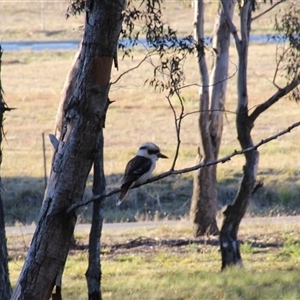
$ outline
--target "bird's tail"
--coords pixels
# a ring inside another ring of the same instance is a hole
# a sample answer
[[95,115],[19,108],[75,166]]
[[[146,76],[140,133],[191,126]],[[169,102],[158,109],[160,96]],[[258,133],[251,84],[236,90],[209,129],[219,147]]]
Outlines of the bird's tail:
[[129,183],[126,183],[122,184],[121,188],[121,192],[118,200],[116,204],[118,207],[122,202],[123,200],[126,196],[128,191],[131,187],[133,184],[131,183],[127,184]]
[[119,206],[122,202],[126,195],[128,191],[128,189],[121,189],[121,193],[117,202],[116,205]]

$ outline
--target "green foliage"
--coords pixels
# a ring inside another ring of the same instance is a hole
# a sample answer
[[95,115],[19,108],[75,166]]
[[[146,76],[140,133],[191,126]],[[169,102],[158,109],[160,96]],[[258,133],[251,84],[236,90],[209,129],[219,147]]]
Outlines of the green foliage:
[[[144,47],[148,48],[150,56],[157,55],[160,61],[154,67],[153,78],[145,81],[156,90],[162,91],[167,90],[170,96],[174,94],[183,84],[184,79],[183,64],[187,55],[197,53],[199,56],[204,55],[204,44],[203,40],[196,42],[191,35],[179,38],[176,31],[163,21],[163,16],[161,6],[162,0],[144,0],[139,4],[138,8],[134,6],[135,1],[129,1],[126,9],[123,15],[123,26],[119,43],[119,47],[123,52],[123,57],[131,55],[133,47],[137,46],[139,37],[144,36],[146,41]],[[136,25],[140,26],[141,30],[136,30]]]
[[66,18],[70,18],[68,17],[73,16],[79,15],[84,12],[85,7],[86,3],[86,1],[84,0],[70,0],[70,3],[67,9],[66,16]]
[[[283,70],[282,76],[285,76],[288,82],[292,81],[300,76],[300,41],[299,37],[300,27],[300,8],[295,3],[291,3],[291,4],[286,10],[285,8],[284,14],[277,15],[275,19],[275,29],[281,35],[276,35],[274,38],[279,42],[277,54],[277,58],[278,70]],[[299,86],[292,91],[290,98],[299,101],[300,97]]]

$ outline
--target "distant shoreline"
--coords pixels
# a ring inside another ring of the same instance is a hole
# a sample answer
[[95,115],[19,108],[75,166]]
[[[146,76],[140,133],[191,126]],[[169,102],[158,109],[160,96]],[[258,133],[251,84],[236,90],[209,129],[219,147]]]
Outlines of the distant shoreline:
[[[37,51],[50,50],[54,51],[61,50],[76,50],[80,44],[80,40],[56,40],[52,41],[2,41],[0,44],[4,51],[22,51],[26,50],[31,51]],[[274,43],[270,38],[271,35],[254,35],[250,37],[250,42],[257,43]],[[145,39],[141,39],[139,43],[143,44],[145,43]],[[210,38],[206,38],[207,42],[209,43]]]

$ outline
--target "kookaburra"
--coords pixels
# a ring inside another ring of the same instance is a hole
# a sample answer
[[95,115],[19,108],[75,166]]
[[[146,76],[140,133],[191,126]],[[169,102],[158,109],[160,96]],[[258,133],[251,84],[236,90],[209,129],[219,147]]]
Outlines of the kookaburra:
[[156,161],[160,158],[168,158],[167,156],[161,153],[159,147],[153,143],[149,142],[141,145],[135,157],[130,160],[127,164],[125,170],[124,176],[122,180],[121,191],[117,204],[119,206],[126,195],[129,189],[136,185],[142,184],[148,180],[156,166]]

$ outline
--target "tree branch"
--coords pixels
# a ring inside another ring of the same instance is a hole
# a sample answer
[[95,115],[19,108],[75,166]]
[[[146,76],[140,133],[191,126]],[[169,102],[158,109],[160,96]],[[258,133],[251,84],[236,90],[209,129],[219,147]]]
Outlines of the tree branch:
[[[276,51],[276,68],[274,74],[272,83],[276,88],[281,89],[276,83],[277,76],[280,69],[281,64],[284,62],[284,58],[286,57],[288,50],[289,52],[289,48],[287,49],[283,48],[285,47],[277,44]],[[279,49],[283,49],[281,54],[279,53]]]
[[257,19],[261,17],[265,14],[272,10],[273,9],[278,5],[284,2],[286,2],[286,0],[280,0],[280,1],[274,4],[268,9],[264,11],[258,15],[252,18],[251,21],[251,22],[256,20]]
[[179,90],[180,90],[193,86],[201,87],[203,88],[208,87],[212,87],[217,85],[232,78],[237,74],[238,68],[235,64],[236,69],[235,69],[234,73],[224,79],[218,81],[207,85],[202,85],[198,83],[196,83],[186,84],[182,86],[177,88]]
[[152,51],[147,53],[143,59],[135,66],[127,70],[121,74],[119,76],[115,81],[111,82],[111,85],[116,84],[123,76],[132,71],[140,67],[143,62],[145,61],[151,56],[156,54],[157,56],[157,53],[153,53],[156,51],[154,50]]
[[175,126],[177,142],[175,154],[174,158],[172,163],[171,170],[174,170],[179,153],[180,143],[181,143],[180,136],[180,131],[182,116],[182,111],[179,119],[180,123],[178,121],[176,112],[174,107],[170,99],[170,96],[168,96],[166,97],[170,107],[173,113]]
[[235,41],[236,47],[239,53],[241,50],[240,39],[237,33],[237,30],[230,17],[230,15],[226,6],[225,4],[224,6],[224,2],[228,0],[221,0],[222,9],[223,9],[225,15],[227,26],[228,26],[230,31],[233,36]]
[[[220,163],[224,163],[231,160],[232,157],[246,153],[251,151],[256,150],[261,146],[268,143],[273,140],[288,133],[295,128],[300,126],[300,122],[296,122],[284,130],[278,133],[260,141],[260,142],[251,147],[247,148],[243,150],[235,150],[230,154],[219,159],[212,161],[204,162],[191,167],[186,168],[178,170],[174,170],[170,169],[170,170],[166,172],[151,178],[146,182],[140,185],[138,185],[132,188],[133,189],[137,188],[143,185],[149,184],[155,182],[172,175],[178,175],[194,171],[207,166],[215,165]],[[73,204],[68,208],[66,212],[69,213],[73,212],[76,209],[80,207],[88,204],[94,201],[98,201],[102,199],[113,195],[120,192],[121,190],[119,187],[118,189],[114,189],[110,191],[105,194],[101,194],[93,196],[87,199]]]
[[289,84],[284,88],[283,89],[279,89],[275,94],[266,101],[263,103],[257,106],[254,111],[253,111],[249,117],[250,120],[253,124],[256,119],[257,119],[259,115],[265,111],[279,100],[286,95],[296,87],[300,84],[300,76],[299,76],[296,78]]

